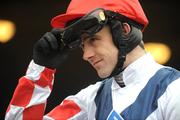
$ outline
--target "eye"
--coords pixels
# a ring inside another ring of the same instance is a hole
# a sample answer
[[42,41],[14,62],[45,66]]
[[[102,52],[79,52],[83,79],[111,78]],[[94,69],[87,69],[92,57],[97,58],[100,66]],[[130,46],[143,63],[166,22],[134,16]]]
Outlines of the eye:
[[92,42],[98,39],[95,37],[91,37],[89,40]]
[[93,43],[100,40],[101,38],[98,36],[94,35],[89,38],[90,43]]
[[89,36],[82,40],[81,44],[79,45],[82,50],[86,49],[85,48],[85,46],[97,46],[95,45],[99,42],[96,42],[101,39],[97,37],[93,35],[94,36]]

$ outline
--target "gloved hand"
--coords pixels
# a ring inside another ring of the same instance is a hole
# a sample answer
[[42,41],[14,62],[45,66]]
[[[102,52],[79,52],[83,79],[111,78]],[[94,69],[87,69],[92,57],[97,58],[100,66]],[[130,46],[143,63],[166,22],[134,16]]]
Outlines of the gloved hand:
[[49,68],[54,69],[58,68],[59,65],[67,58],[69,51],[69,49],[65,46],[63,44],[60,39],[61,39],[61,37],[60,32],[63,30],[56,29],[52,29],[51,31],[44,34],[40,39],[40,40],[35,43],[33,50],[33,59],[35,63]]

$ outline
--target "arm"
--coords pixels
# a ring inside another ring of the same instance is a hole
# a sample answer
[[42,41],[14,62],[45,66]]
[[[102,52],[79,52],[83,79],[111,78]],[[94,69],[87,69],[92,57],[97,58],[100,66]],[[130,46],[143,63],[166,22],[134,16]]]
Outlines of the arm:
[[72,118],[76,119],[81,120],[86,120],[87,116],[86,112],[84,111],[86,111],[83,106],[77,98],[76,99],[74,95],[74,98],[68,99],[70,98],[67,98],[64,100],[63,101],[60,105],[57,106],[51,111],[46,115],[43,118],[43,120],[63,120],[74,119]]
[[180,113],[179,115],[180,107],[180,86],[179,88],[180,84],[180,78],[178,78],[178,79],[172,82],[167,88],[164,94],[159,98],[158,103],[158,109],[150,115],[149,119],[146,120],[149,120],[153,119],[164,120],[179,120],[180,118]]
[[33,60],[30,64],[26,74],[24,77],[20,78],[19,82],[15,91],[13,97],[7,110],[6,117],[6,119],[25,119],[27,118],[38,119],[38,120],[43,118],[45,108],[46,104],[46,101],[51,92],[53,84],[55,69],[66,59],[69,49],[67,49],[67,47],[63,45],[59,39],[61,30],[54,29],[50,32],[48,32],[42,36],[40,40],[36,42],[34,46],[33,53]]
[[37,65],[32,61],[31,62],[28,68],[26,75],[19,79],[19,82],[15,90],[14,94],[10,103],[7,110],[5,119],[9,120],[14,119],[24,119],[31,118],[39,120],[41,120],[43,117],[45,109],[46,101],[51,92],[53,84],[55,70],[53,70]]
[[180,118],[180,113],[179,115],[180,111],[179,113],[180,109],[180,78],[178,78],[178,79],[171,83],[167,89],[167,91],[165,95],[163,97],[167,98],[166,99],[165,101],[164,99],[164,105],[162,102],[163,109],[164,107],[162,114],[163,112],[164,120],[179,120]]
[[46,115],[44,117],[44,113],[47,99],[49,96],[52,90],[55,70],[49,69],[42,66],[40,66],[31,61],[31,62],[28,68],[26,75],[19,79],[19,82],[16,88],[12,99],[7,109],[5,119],[8,120],[30,120],[28,119],[37,120],[58,120],[58,119],[62,120],[66,120],[70,118],[82,119],[85,120],[87,116],[84,104],[80,101],[79,96],[71,96],[65,99],[61,104],[57,106],[51,111]]
[[101,87],[101,82],[97,82],[96,84],[90,85],[89,86],[85,88],[80,91],[75,95],[68,96],[66,99],[64,99],[62,103],[56,107],[46,115],[45,115],[43,120],[94,120],[95,118],[96,110],[96,106],[94,100],[96,96],[97,90],[98,92],[100,85]]

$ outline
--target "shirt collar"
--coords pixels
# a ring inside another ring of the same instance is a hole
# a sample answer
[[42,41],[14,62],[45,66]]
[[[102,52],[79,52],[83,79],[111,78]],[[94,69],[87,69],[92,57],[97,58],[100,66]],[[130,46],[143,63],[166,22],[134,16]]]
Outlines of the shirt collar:
[[[152,69],[153,64],[157,64],[156,63],[153,58],[151,54],[150,53],[146,53],[146,54],[139,58],[135,61],[126,67],[127,68],[123,71],[123,75],[122,75],[125,86],[129,86],[128,85],[136,82],[140,82],[142,80],[141,77],[146,74],[148,73],[146,73],[148,68],[148,71],[151,67]],[[120,87],[113,78],[112,89],[115,89],[120,88]]]

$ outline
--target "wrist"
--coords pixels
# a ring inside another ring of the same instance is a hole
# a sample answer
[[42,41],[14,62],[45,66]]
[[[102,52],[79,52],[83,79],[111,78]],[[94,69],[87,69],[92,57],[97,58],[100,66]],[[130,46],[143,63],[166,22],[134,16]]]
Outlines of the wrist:
[[39,80],[40,74],[46,69],[47,72],[48,70],[48,73],[53,74],[56,72],[56,69],[47,68],[47,67],[40,65],[35,63],[33,59],[30,63],[26,72],[26,75],[25,76],[33,81],[35,81]]

